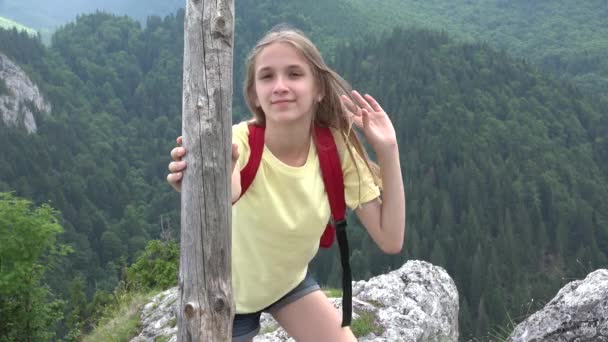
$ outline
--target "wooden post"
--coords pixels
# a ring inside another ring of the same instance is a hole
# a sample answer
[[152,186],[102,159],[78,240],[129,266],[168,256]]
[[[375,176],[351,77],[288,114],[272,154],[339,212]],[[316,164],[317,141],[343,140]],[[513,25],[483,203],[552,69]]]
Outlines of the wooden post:
[[183,101],[183,144],[188,152],[185,158],[187,165],[182,183],[181,202],[181,234],[179,283],[180,303],[178,314],[178,341],[199,342],[231,341],[232,321],[235,309],[232,295],[231,272],[231,213],[229,172],[231,168],[232,81],[232,67],[234,24],[234,0],[187,0],[184,24]]

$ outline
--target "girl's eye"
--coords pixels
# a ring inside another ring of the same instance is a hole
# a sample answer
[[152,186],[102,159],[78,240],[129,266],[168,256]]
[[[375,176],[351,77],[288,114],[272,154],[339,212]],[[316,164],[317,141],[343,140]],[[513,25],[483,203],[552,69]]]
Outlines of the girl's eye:
[[290,76],[293,77],[297,77],[301,76],[301,73],[295,72],[290,73]]
[[271,78],[271,74],[262,74],[264,75],[260,75],[259,78],[259,79],[263,79],[262,80]]

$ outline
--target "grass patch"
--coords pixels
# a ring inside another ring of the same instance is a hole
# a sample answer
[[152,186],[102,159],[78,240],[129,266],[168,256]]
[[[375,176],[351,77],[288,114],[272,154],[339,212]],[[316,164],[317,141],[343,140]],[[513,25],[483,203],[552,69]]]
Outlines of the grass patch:
[[[506,325],[502,326],[497,326],[492,329],[488,334],[492,341],[501,342],[505,342],[508,338],[514,331],[517,324],[507,312],[507,320]],[[525,317],[529,316],[528,312]]]
[[127,342],[138,333],[141,324],[140,315],[141,310],[146,303],[148,303],[153,295],[151,294],[134,293],[124,295],[116,306],[107,310],[95,329],[88,335],[83,338],[82,342],[95,342],[99,341],[116,342]]
[[510,316],[509,315],[507,324],[504,326],[498,326],[492,329],[488,334],[492,341],[501,342],[505,342],[514,330],[517,324],[512,320]]
[[343,291],[342,293],[342,289],[334,288],[322,288],[322,291],[330,298],[337,298],[342,297]]
[[271,333],[277,330],[279,325],[271,324],[261,329],[260,334],[264,334]]
[[172,318],[169,322],[170,327],[173,328],[177,325],[177,318]]
[[491,341],[501,342],[505,342],[513,331],[515,326],[507,325],[509,326],[503,327],[496,327],[492,329],[489,334],[488,334],[491,339]]
[[382,303],[376,300],[368,300],[366,301],[375,307],[378,308],[384,308],[387,306]]
[[364,311],[359,313],[359,317],[358,317],[352,321],[351,326],[353,333],[356,337],[362,337],[373,333],[377,335],[381,335],[384,331],[384,328],[379,325],[375,322],[375,316],[373,312],[368,311]]
[[37,31],[33,29],[6,18],[0,16],[0,28],[9,30],[15,28],[19,31],[25,31],[29,34],[33,36],[37,36]]

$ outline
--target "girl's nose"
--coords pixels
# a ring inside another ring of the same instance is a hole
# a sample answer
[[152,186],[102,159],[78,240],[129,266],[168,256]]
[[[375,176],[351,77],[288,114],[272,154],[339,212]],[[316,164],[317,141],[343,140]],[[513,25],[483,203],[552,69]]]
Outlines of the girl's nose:
[[287,91],[287,86],[282,77],[277,77],[274,85],[273,92],[276,93],[281,93]]

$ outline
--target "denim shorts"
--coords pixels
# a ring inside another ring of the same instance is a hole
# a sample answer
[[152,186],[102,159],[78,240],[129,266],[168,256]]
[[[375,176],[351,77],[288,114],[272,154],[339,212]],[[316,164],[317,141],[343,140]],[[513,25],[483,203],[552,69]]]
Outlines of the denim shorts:
[[233,321],[232,342],[241,342],[248,341],[258,334],[260,327],[260,320],[262,312],[270,312],[275,311],[285,306],[310,293],[320,289],[320,287],[314,278],[308,274],[303,281],[291,291],[271,305],[257,312],[244,314],[236,314]]

